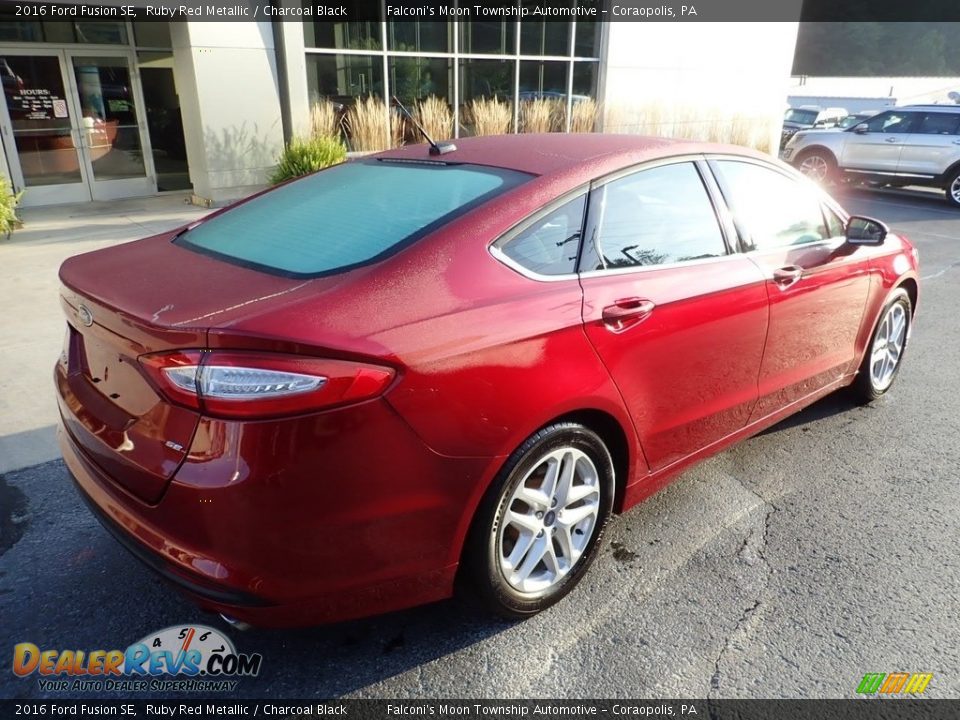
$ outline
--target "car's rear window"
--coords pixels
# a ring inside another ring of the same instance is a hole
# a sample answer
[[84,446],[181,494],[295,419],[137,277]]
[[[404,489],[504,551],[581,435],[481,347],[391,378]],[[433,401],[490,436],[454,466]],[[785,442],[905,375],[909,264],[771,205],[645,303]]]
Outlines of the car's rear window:
[[473,165],[453,165],[371,160],[343,164],[296,181],[248,201],[181,234],[174,242],[239,264],[296,277],[312,277],[343,271],[387,256],[470,209],[530,179],[530,175],[514,171]]

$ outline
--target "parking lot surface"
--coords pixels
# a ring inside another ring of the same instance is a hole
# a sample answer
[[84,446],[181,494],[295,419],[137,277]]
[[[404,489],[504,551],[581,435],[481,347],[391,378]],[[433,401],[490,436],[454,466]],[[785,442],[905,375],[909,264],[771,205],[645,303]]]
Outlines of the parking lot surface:
[[[152,631],[176,624],[196,622],[222,627],[240,651],[264,654],[260,677],[242,680],[237,694],[244,697],[496,697],[852,697],[865,672],[933,672],[926,696],[960,698],[960,559],[955,550],[960,531],[960,322],[960,212],[925,194],[843,190],[836,193],[851,212],[879,217],[918,245],[923,278],[919,313],[902,371],[892,392],[871,407],[855,407],[841,394],[830,396],[800,414],[683,474],[671,487],[611,523],[600,557],[581,586],[552,610],[520,624],[494,621],[455,601],[366,620],[306,630],[238,632],[184,601],[130,556],[97,524],[71,487],[62,462],[54,461],[0,476],[0,648],[10,657],[14,643],[31,642],[46,648],[121,649]],[[0,698],[58,697],[39,690],[36,679],[18,680],[8,669],[0,673]]]

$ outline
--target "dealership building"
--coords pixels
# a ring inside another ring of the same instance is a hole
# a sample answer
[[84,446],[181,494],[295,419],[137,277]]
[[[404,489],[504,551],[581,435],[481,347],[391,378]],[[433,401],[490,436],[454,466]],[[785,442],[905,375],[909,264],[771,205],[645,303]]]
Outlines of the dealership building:
[[[570,117],[573,107],[589,98],[597,103],[596,129],[611,132],[643,132],[706,138],[733,121],[750,124],[753,144],[776,148],[796,38],[798,23],[599,22],[581,13],[564,20],[500,19],[392,20],[388,2],[372,2],[365,21],[298,19],[195,21],[46,20],[15,15],[13,6],[0,6],[0,65],[5,101],[0,108],[1,170],[23,194],[23,205],[30,206],[187,192],[200,204],[221,205],[265,185],[286,139],[309,131],[312,105],[327,100],[347,109],[358,97],[397,97],[408,103],[433,95],[446,101],[454,116],[454,136],[474,134],[467,108],[477,98],[497,98],[511,107],[513,131],[522,131],[522,103],[548,97]],[[274,0],[276,6],[297,8],[300,0]],[[593,7],[594,2],[571,0],[571,7]],[[566,129],[571,121],[564,118],[556,129]]]

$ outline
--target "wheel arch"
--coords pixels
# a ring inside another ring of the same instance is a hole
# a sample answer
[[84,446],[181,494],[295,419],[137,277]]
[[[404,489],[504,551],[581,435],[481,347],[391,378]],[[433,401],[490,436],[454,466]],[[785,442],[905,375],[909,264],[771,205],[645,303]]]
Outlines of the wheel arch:
[[547,427],[558,423],[571,422],[580,424],[596,433],[604,443],[610,452],[614,465],[615,492],[613,501],[612,512],[617,515],[622,511],[626,488],[629,482],[633,463],[636,459],[636,454],[631,451],[628,429],[610,412],[594,407],[584,407],[557,415],[529,431],[509,454],[501,457],[495,472],[491,473],[489,480],[476,501],[468,510],[469,517],[456,554],[460,567],[464,565],[463,560],[485,499],[495,485],[495,481],[504,466],[517,450],[533,435]]
[[802,149],[798,152],[794,161],[796,163],[802,162],[803,159],[816,151],[819,151],[829,156],[832,160],[835,166],[839,165],[838,159],[836,153],[826,146],[817,144],[806,147]]
[[891,293],[900,288],[905,289],[910,299],[911,307],[911,318],[916,314],[919,290],[918,281],[912,277],[906,277],[894,287]]
[[958,160],[945,170],[939,178],[940,184],[946,188],[946,186],[960,171],[960,160]]

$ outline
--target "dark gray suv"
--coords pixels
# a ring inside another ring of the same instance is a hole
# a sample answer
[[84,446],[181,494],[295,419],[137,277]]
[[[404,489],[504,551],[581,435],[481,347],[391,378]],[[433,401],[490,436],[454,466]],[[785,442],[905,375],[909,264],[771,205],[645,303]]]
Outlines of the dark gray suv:
[[820,181],[834,181],[850,177],[865,181],[896,186],[917,185],[935,187],[945,190],[948,202],[960,208],[960,105],[914,105],[887,110],[847,129],[799,131],[789,140],[781,156],[808,176]]

